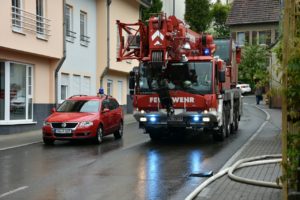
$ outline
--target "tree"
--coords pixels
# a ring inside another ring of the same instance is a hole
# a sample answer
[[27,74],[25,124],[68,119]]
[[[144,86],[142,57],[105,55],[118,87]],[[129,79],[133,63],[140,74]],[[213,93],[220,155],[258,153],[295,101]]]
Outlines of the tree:
[[230,6],[228,5],[224,5],[219,1],[212,5],[211,14],[213,21],[213,26],[215,34],[214,36],[220,38],[225,38],[230,36],[230,32],[229,28],[226,24],[226,20],[230,9]]
[[162,9],[163,4],[161,0],[152,0],[152,4],[150,8],[146,8],[142,6],[141,7],[141,12],[142,20],[144,23],[149,19],[151,14],[156,13],[160,13]]
[[248,45],[250,46],[245,46],[242,50],[242,60],[239,66],[239,80],[242,81],[249,83],[253,87],[255,84],[255,80],[259,80],[263,86],[268,80],[269,74],[267,69],[268,63],[268,52],[265,47],[264,47],[257,45]]
[[208,28],[211,22],[210,7],[210,5],[209,0],[186,0],[185,2],[186,12],[184,17],[186,22],[189,24],[191,29],[196,32],[205,32]]

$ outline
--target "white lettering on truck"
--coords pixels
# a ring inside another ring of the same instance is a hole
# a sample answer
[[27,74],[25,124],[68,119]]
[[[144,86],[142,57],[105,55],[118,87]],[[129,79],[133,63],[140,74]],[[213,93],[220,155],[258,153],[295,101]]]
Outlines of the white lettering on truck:
[[[172,97],[173,104],[174,103],[194,103],[195,101],[194,102],[194,97]],[[160,102],[158,97],[150,97],[149,99],[150,103],[156,103]]]

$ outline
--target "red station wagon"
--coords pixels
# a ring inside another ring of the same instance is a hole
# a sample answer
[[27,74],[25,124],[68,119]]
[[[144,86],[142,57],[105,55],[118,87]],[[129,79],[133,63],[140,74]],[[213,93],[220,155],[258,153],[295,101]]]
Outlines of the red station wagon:
[[111,134],[117,139],[121,138],[123,135],[123,112],[116,99],[105,95],[99,96],[87,96],[82,95],[70,97],[59,106],[57,110],[53,110],[53,113],[45,119],[43,127],[43,142],[48,145],[53,144],[55,140],[92,139],[98,144],[102,142],[104,136]]

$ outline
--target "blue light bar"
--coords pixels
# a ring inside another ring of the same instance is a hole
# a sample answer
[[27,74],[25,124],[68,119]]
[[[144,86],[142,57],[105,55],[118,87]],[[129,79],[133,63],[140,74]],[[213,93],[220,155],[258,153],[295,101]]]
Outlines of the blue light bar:
[[198,116],[194,116],[193,119],[194,122],[198,122],[200,119],[200,117]]
[[151,122],[155,122],[156,121],[156,117],[155,116],[151,116],[150,119]]

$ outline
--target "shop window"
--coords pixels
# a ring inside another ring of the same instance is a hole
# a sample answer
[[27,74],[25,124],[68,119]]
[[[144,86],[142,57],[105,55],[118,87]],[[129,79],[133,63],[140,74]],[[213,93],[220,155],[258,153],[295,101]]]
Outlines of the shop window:
[[32,87],[33,79],[33,71],[32,66],[24,64],[11,62],[0,62],[0,92],[1,90],[0,97],[0,122],[15,121],[15,120],[22,121],[28,121],[28,120],[32,121],[33,117],[33,108],[32,104],[33,86]]

